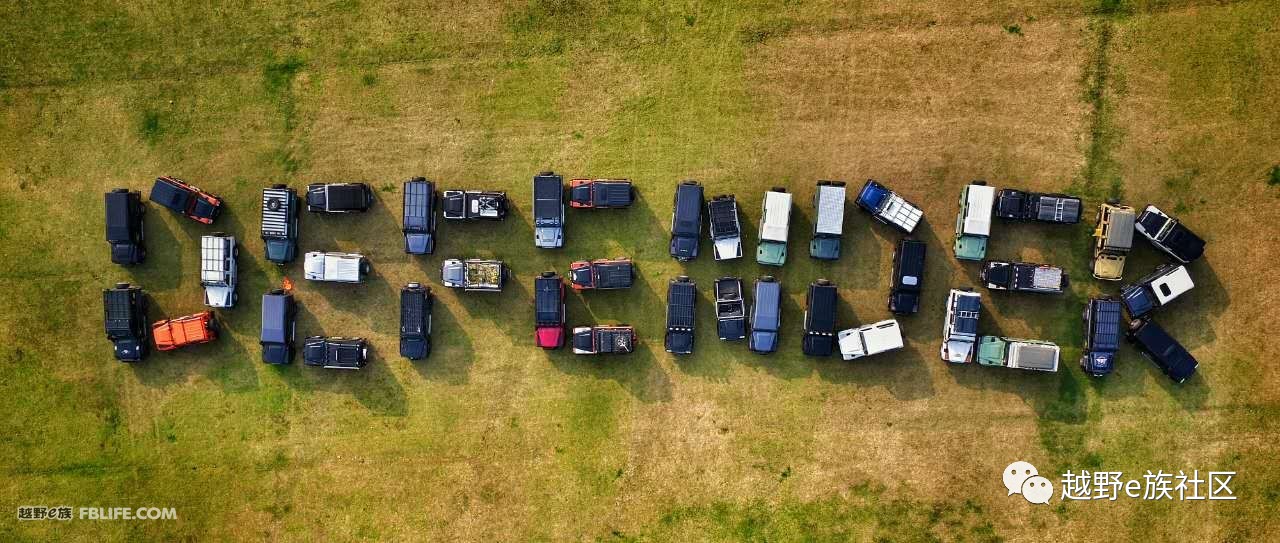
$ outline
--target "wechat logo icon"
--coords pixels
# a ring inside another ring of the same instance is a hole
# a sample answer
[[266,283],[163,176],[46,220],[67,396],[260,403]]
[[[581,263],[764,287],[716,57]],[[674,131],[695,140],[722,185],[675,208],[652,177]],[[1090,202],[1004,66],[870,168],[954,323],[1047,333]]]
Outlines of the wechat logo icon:
[[1053,486],[1051,481],[1039,475],[1036,466],[1024,461],[1015,461],[1005,468],[1002,479],[1009,495],[1020,494],[1032,504],[1047,504],[1053,493]]

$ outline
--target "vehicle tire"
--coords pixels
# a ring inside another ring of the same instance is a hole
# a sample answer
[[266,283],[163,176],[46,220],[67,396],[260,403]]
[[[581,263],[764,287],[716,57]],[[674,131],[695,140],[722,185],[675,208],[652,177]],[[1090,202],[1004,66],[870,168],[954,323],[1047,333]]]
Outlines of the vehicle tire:
[[984,180],[975,180],[972,184],[980,186],[986,186],[987,182]]
[[239,245],[236,245],[233,249],[232,254],[233,258],[238,258],[238,257],[240,253],[240,249]]
[[283,189],[287,187],[287,185],[281,183],[277,183],[272,185],[272,188],[277,189]]
[[210,318],[208,325],[208,328],[212,331],[214,335],[220,334],[221,330],[221,326],[216,316]]
[[1117,198],[1109,198],[1104,201],[1109,205],[1120,205],[1120,200]]
[[362,260],[360,269],[362,274],[367,274],[371,273],[371,265],[368,260]]
[[232,305],[235,305],[238,301],[238,292],[233,292],[232,297]]

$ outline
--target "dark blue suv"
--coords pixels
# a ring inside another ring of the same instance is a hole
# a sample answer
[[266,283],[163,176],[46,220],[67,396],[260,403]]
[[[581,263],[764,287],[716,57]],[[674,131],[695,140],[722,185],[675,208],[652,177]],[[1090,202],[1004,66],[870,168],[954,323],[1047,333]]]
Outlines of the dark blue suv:
[[1099,377],[1107,375],[1113,370],[1115,355],[1119,347],[1122,321],[1122,305],[1120,301],[1108,298],[1090,299],[1083,315],[1085,345],[1080,363],[1083,371],[1092,376]]
[[704,204],[703,187],[695,181],[684,181],[677,185],[673,207],[672,230],[670,245],[670,255],[678,261],[690,261],[697,257],[699,248],[699,240],[701,228],[701,215]]

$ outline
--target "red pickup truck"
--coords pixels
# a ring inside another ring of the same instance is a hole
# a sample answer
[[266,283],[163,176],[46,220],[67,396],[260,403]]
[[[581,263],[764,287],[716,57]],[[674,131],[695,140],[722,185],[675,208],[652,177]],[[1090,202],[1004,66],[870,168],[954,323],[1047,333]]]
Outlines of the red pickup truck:
[[167,351],[190,345],[206,343],[215,340],[217,336],[218,326],[211,311],[206,311],[199,313],[177,318],[158,321],[153,324],[152,335],[156,348],[161,351]]

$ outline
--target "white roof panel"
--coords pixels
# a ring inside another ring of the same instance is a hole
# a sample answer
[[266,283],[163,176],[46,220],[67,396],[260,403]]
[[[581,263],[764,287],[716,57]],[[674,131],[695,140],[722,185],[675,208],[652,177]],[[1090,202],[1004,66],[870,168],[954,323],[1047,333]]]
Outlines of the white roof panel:
[[764,214],[760,234],[761,239],[773,241],[786,242],[788,236],[789,220],[789,215],[791,208],[791,200],[792,196],[790,193],[770,191],[765,193]]
[[1161,305],[1168,303],[1182,294],[1192,289],[1194,284],[1185,266],[1179,266],[1169,273],[1151,282],[1151,288]]
[[980,235],[985,236],[989,235],[991,223],[991,218],[995,195],[995,187],[980,185],[969,185],[967,195],[967,210],[963,222],[964,234]]
[[817,189],[817,198],[816,207],[817,211],[815,231],[824,234],[842,234],[842,227],[845,204],[845,186],[819,185]]

